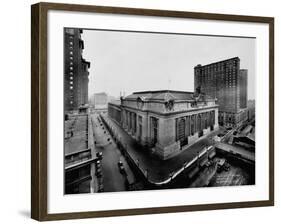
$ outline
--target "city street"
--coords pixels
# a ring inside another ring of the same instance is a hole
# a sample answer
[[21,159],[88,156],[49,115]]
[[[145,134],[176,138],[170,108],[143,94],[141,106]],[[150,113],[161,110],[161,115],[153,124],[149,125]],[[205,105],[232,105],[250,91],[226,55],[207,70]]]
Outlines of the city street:
[[173,173],[178,170],[186,163],[190,161],[198,155],[198,152],[202,151],[206,147],[211,145],[215,143],[210,139],[216,132],[211,135],[205,137],[200,140],[191,146],[180,154],[167,160],[161,160],[152,155],[146,150],[142,147],[137,144],[134,139],[130,136],[118,125],[106,116],[106,115],[102,115],[113,128],[120,138],[123,143],[127,146],[126,150],[130,156],[140,168],[144,173],[147,172],[148,178],[152,183],[159,183],[166,180],[170,178]]
[[93,121],[94,126],[93,128],[94,132],[94,136],[96,143],[96,152],[102,152],[103,156],[102,163],[103,183],[105,192],[124,191],[126,190],[125,181],[125,176],[120,173],[119,168],[117,163],[120,159],[123,163],[128,176],[129,174],[131,179],[134,179],[134,176],[124,157],[122,155],[118,149],[116,145],[111,138],[104,125],[100,125],[97,114],[94,114],[90,116]]

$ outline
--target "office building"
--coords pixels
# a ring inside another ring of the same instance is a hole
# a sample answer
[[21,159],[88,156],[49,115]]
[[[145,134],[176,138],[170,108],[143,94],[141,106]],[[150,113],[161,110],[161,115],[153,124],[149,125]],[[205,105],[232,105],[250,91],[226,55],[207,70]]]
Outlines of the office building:
[[237,57],[217,62],[202,66],[201,64],[197,65],[194,69],[194,88],[199,90],[203,93],[217,99],[217,103],[219,106],[219,124],[221,125],[233,127],[240,123],[245,119],[245,115],[247,106],[247,69],[240,69],[240,59]]
[[65,28],[64,33],[64,95],[65,93],[64,99],[64,103],[65,111],[74,111],[79,109],[79,107],[84,106],[88,103],[88,86],[89,78],[88,80],[89,73],[88,69],[90,68],[90,63],[84,59],[82,55],[84,47],[84,43],[81,37],[82,30],[75,28]]

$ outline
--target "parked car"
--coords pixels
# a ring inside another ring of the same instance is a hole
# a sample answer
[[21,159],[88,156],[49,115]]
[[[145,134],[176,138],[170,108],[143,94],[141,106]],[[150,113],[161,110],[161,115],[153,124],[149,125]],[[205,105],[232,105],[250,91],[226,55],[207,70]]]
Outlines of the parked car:
[[220,159],[217,164],[217,172],[219,173],[224,170],[223,168],[226,161],[225,159]]
[[102,176],[102,172],[101,168],[97,168],[95,173],[97,177],[101,177]]
[[101,178],[103,176],[102,173],[103,172],[100,172],[95,175],[99,178]]
[[98,193],[99,192],[104,192],[104,188],[102,183],[101,185],[99,185]]
[[213,138],[214,141],[216,142],[220,142],[221,141],[221,137],[220,137],[217,135],[216,134]]
[[226,162],[223,167],[224,171],[229,171],[230,169],[230,164]]
[[229,171],[230,169],[230,164],[224,159],[220,159],[218,162],[217,172],[219,173],[223,171]]
[[97,158],[102,159],[102,152],[97,152],[96,155]]
[[118,165],[120,173],[123,174],[125,173],[125,169],[122,161],[118,161]]
[[98,168],[96,169],[101,168],[101,161],[99,159],[96,163],[96,168]]

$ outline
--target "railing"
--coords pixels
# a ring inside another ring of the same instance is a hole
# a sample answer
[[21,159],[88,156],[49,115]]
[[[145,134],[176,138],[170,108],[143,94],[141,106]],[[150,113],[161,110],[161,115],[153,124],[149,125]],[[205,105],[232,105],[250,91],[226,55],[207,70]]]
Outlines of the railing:
[[109,133],[113,138],[117,144],[117,145],[121,150],[121,152],[125,152],[126,154],[126,158],[130,159],[131,161],[134,165],[139,171],[146,180],[151,184],[158,186],[164,185],[169,183],[184,171],[189,168],[194,164],[202,157],[207,153],[215,148],[212,146],[206,147],[200,152],[192,160],[188,162],[183,164],[183,166],[178,169],[170,174],[169,177],[161,181],[157,181],[150,178],[149,171],[145,168],[141,166],[138,159],[132,157],[132,156],[128,151],[127,149],[128,145],[121,141],[121,137],[118,136],[118,135],[112,126],[114,126],[109,124],[110,121],[106,118],[104,118],[101,114],[100,117],[102,121],[105,125],[108,130]]
[[79,169],[80,168],[88,165],[91,164],[97,160],[96,158],[92,158],[87,160],[86,160],[73,164],[70,165],[65,167],[65,171],[68,172],[69,172],[75,169]]

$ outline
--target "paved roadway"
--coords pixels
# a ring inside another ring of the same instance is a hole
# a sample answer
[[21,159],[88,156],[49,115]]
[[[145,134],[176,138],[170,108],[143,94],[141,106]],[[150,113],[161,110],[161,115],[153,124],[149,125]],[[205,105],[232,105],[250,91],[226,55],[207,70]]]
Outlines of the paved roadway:
[[[126,191],[125,181],[125,177],[120,173],[119,168],[117,164],[120,159],[123,163],[126,171],[128,175],[133,175],[128,165],[125,160],[125,159],[117,148],[110,136],[104,125],[101,126],[97,118],[98,114],[94,114],[90,116],[93,121],[94,127],[93,127],[96,144],[96,152],[103,152],[102,167],[103,179],[104,191],[107,192]],[[107,140],[110,139],[110,141]]]
[[127,145],[127,151],[130,155],[144,172],[144,174],[146,170],[148,174],[148,179],[152,182],[160,182],[164,181],[170,177],[173,173],[181,168],[185,163],[190,161],[197,156],[199,151],[203,150],[206,147],[214,144],[210,137],[214,135],[218,132],[212,133],[212,135],[207,136],[193,144],[187,149],[178,155],[169,159],[165,160],[161,160],[154,156],[147,150],[137,144],[134,139],[130,136],[118,125],[113,121],[106,116],[102,115],[108,122],[110,126],[112,126],[121,139],[122,142]]

